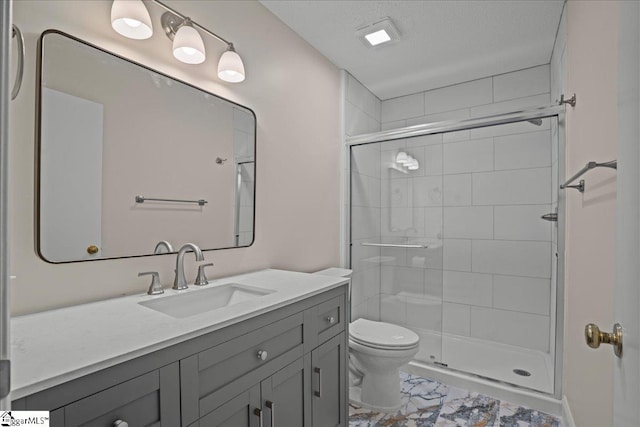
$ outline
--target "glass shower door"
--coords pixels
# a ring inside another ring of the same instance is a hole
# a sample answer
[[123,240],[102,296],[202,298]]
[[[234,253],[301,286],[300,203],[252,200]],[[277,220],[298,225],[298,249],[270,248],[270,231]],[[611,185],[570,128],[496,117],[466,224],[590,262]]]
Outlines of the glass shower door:
[[361,317],[402,325],[418,333],[421,342],[416,361],[436,364],[460,371],[549,393],[554,393],[555,371],[557,269],[559,249],[558,225],[563,223],[542,219],[558,212],[559,145],[557,115],[549,118],[351,146],[351,264],[353,271],[352,311],[354,319]]
[[444,240],[443,289],[443,362],[451,368],[549,393],[554,393],[555,318],[557,231],[557,221],[550,221],[542,217],[558,212],[558,151],[557,118],[553,117],[443,134],[443,236]]
[[[420,336],[420,348],[415,359],[426,362],[441,362],[443,252],[442,239],[442,208],[441,135],[354,146],[351,149],[351,264],[353,271],[352,319],[363,317],[408,327]],[[402,157],[410,151],[410,157]]]

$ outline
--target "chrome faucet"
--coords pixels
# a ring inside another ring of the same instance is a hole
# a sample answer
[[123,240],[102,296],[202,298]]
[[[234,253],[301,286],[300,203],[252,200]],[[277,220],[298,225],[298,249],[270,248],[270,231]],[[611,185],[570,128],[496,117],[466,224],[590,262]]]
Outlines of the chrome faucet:
[[162,254],[162,248],[166,249],[166,252],[163,253],[169,253],[174,252],[174,250],[172,246],[168,241],[164,240],[160,241],[160,243],[159,241],[154,250],[154,254]]
[[181,247],[178,252],[175,273],[175,278],[174,283],[172,289],[177,290],[183,290],[188,288],[185,277],[184,270],[184,257],[186,252],[193,251],[196,257],[196,261],[204,261],[203,255],[199,247],[192,243],[187,243]]

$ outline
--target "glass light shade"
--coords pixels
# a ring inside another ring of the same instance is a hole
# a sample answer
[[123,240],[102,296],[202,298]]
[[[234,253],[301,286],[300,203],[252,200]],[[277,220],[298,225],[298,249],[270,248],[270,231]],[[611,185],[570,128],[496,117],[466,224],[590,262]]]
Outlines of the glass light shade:
[[148,10],[141,0],[114,0],[111,9],[111,18],[112,28],[120,34],[128,38],[141,40],[150,38],[153,34],[152,23]]
[[174,57],[182,62],[189,64],[199,64],[205,61],[206,57],[204,45],[202,38],[196,29],[189,25],[184,25],[179,28],[174,37],[173,44],[173,51]]
[[410,170],[418,170],[419,168],[419,164],[417,160],[413,158],[411,162],[407,164],[407,169]]
[[403,165],[409,162],[409,156],[404,152],[399,152],[396,156],[396,163],[402,164]]
[[228,82],[235,83],[241,82],[245,80],[245,69],[241,57],[231,48],[222,54],[218,66],[218,77],[223,80]]

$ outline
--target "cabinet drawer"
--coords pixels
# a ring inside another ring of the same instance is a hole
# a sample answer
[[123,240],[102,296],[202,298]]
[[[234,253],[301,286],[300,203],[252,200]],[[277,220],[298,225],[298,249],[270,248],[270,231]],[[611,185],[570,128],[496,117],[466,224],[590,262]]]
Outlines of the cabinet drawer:
[[343,296],[339,296],[319,304],[316,308],[316,316],[315,320],[316,330],[318,337],[318,343],[321,343],[331,338],[344,330],[346,321],[345,318],[345,300]]
[[[298,313],[238,337],[182,360],[180,364],[183,417],[183,424],[187,425],[210,412],[243,390],[303,355],[304,333],[303,313]],[[264,360],[258,357],[259,352],[263,352]]]
[[116,420],[124,420],[131,426],[152,426],[156,427],[178,425],[179,419],[178,365],[175,363],[159,370],[153,371],[77,401],[64,407],[64,423],[65,427],[80,426],[111,427]]

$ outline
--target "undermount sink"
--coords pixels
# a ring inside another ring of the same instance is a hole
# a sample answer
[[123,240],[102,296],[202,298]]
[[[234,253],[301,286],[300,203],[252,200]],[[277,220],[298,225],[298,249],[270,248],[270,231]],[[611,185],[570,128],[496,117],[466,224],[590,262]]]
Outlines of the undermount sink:
[[276,292],[272,290],[260,288],[234,283],[227,283],[229,284],[220,285],[204,290],[196,291],[183,294],[145,301],[138,304],[176,318],[184,318],[233,305],[258,298]]

